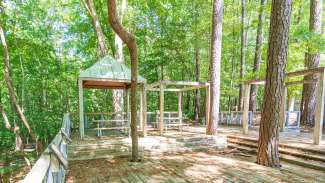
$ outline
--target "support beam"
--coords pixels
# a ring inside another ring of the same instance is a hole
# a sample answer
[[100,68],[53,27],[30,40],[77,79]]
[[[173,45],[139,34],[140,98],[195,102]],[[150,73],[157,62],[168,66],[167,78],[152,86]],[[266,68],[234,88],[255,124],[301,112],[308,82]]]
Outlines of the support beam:
[[163,83],[160,83],[160,116],[159,120],[160,118],[159,125],[160,135],[164,134],[163,133],[164,123],[164,87]]
[[207,131],[209,121],[210,117],[210,85],[207,85],[206,88],[206,103],[205,110],[206,114],[205,115],[206,131]]
[[243,132],[244,134],[248,134],[248,129],[249,113],[249,106],[250,90],[250,86],[252,85],[248,84],[244,84],[243,87],[243,120],[242,118]]
[[83,98],[83,80],[78,80],[78,84],[79,96],[79,128],[80,138],[83,139],[84,135],[84,115]]
[[[177,88],[166,88],[165,87],[164,92],[178,92],[183,91],[183,89]],[[149,91],[154,91],[159,92],[160,90],[160,88],[149,88],[151,89],[148,88]]]
[[143,84],[142,88],[141,92],[142,91],[141,95],[142,103],[141,102],[142,108],[141,106],[142,110],[142,113],[139,114],[142,115],[142,128],[143,136],[145,137],[147,134],[147,99],[146,92],[147,94],[146,84]]
[[280,117],[279,122],[280,120],[280,131],[283,132],[285,128],[286,116],[286,105],[287,91],[287,87],[285,86],[283,86],[282,101],[282,103],[280,109]]
[[142,116],[143,112],[143,87],[141,84],[140,89],[140,95],[139,93],[140,97],[140,103],[139,118],[139,124],[140,130],[143,130],[143,114]]
[[127,121],[128,125],[127,123],[129,129],[128,133],[129,137],[131,133],[130,132],[131,128],[130,124],[131,126],[130,111],[130,104],[129,89],[127,89],[125,90],[126,100],[126,106],[125,110],[127,119],[128,123]]
[[182,127],[183,120],[182,115],[182,92],[178,92],[178,115],[180,126],[181,129]]
[[314,144],[319,145],[321,141],[322,135],[323,124],[324,102],[325,83],[324,73],[325,75],[324,71],[320,74],[319,79],[317,89],[316,107],[315,118],[314,137]]

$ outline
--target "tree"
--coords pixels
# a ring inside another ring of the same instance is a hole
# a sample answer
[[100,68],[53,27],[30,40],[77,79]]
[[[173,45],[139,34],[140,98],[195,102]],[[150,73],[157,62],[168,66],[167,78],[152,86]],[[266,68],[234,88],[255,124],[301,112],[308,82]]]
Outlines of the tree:
[[285,69],[288,51],[288,45],[290,21],[291,16],[292,2],[291,0],[273,0],[272,5],[270,25],[268,50],[267,57],[266,80],[263,101],[258,144],[257,163],[262,165],[274,167],[280,167],[278,146],[279,140],[279,125],[280,107],[282,102],[282,97],[284,89]]
[[210,67],[211,71],[210,80],[211,83],[210,88],[210,116],[206,133],[210,135],[215,135],[217,132],[218,120],[219,116],[220,94],[220,76],[221,56],[221,52],[222,46],[221,48],[222,38],[222,30],[223,8],[223,0],[214,0],[213,3],[212,29],[211,48],[211,58]]
[[[301,114],[301,124],[308,125],[313,125],[314,121],[315,112],[316,104],[316,100],[317,82],[313,82],[315,83],[307,83],[303,85],[302,99],[301,103],[302,101],[301,107],[302,105]],[[313,33],[321,33],[322,25],[322,0],[310,0],[310,10],[309,27],[309,31]],[[305,55],[305,66],[309,69],[317,67],[319,67],[320,61],[320,54],[316,52],[314,52],[310,45],[307,52]],[[304,80],[318,80],[318,77],[313,75],[307,75],[309,76],[304,76]]]
[[[246,47],[247,35],[245,30],[246,22],[246,0],[241,0],[241,8],[242,6],[241,13],[241,47],[240,64],[240,79],[243,79],[245,71],[245,65]],[[238,109],[241,110],[242,110],[243,100],[242,94],[243,90],[243,86],[244,85],[240,84],[239,93],[239,100]]]
[[120,22],[117,16],[116,9],[116,1],[114,0],[108,0],[108,20],[115,33],[118,34],[118,35],[127,46],[129,50],[131,63],[131,126],[132,148],[132,161],[137,161],[139,160],[138,151],[138,144],[137,121],[137,97],[136,99],[137,93],[137,79],[138,75],[137,70],[138,61],[137,54],[137,49],[136,40],[133,34],[130,33],[126,31],[120,23]]
[[[257,34],[256,39],[256,43],[254,59],[253,72],[255,73],[259,70],[261,61],[262,59],[262,54],[263,36],[263,30],[265,15],[265,10],[266,0],[261,0],[260,5],[258,23]],[[255,112],[256,110],[256,102],[257,88],[258,90],[257,85],[253,85],[251,86],[250,95],[249,110]]]
[[[113,103],[114,111],[116,112],[123,111],[123,90],[114,90],[113,93]],[[115,35],[115,59],[119,62],[123,63],[124,62],[123,49],[123,43],[120,37],[116,34]],[[122,23],[124,14],[126,10],[127,4],[127,0],[122,0],[122,2],[119,13],[119,19],[121,25]]]
[[85,6],[88,12],[91,17],[92,22],[95,30],[98,42],[99,49],[100,53],[100,56],[103,57],[107,55],[108,54],[108,50],[105,43],[105,37],[102,30],[99,20],[97,16],[96,10],[94,5],[93,0],[85,0]]
[[23,123],[27,129],[29,134],[32,138],[37,144],[37,148],[40,152],[42,144],[39,142],[35,134],[31,128],[28,121],[23,112],[21,108],[18,103],[13,84],[10,74],[10,69],[9,54],[8,47],[6,42],[4,30],[3,29],[1,24],[0,26],[0,35],[3,48],[3,52],[4,70],[4,76],[6,84],[8,89],[11,102],[14,109]]
[[[199,123],[200,106],[200,91],[201,90],[197,89],[195,91],[195,96],[194,117],[194,121],[196,125]],[[200,79],[200,50],[197,45],[195,49],[195,79],[198,83]]]

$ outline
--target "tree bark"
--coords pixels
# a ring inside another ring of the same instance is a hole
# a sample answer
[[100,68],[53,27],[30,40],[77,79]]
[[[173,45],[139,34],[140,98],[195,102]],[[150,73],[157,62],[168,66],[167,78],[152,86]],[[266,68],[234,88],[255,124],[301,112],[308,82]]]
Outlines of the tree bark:
[[[258,72],[262,58],[262,54],[263,38],[263,30],[265,15],[265,9],[266,1],[268,0],[261,0],[261,2],[259,12],[259,21],[257,30],[256,43],[254,59],[253,71],[254,73]],[[250,95],[249,110],[255,112],[256,110],[256,99],[258,87],[257,85],[253,85],[251,86]]]
[[[241,0],[241,37],[241,48],[240,65],[240,79],[243,79],[245,71],[244,66],[245,68],[245,53],[247,36],[245,32],[246,20],[246,0]],[[243,107],[243,99],[242,94],[243,90],[243,86],[244,85],[240,84],[239,93],[239,110],[241,111]]]
[[[123,111],[123,90],[113,90],[113,102],[114,112],[118,112]],[[116,49],[115,55],[115,59],[119,62],[123,63],[124,62],[123,49],[123,43],[120,37],[116,34],[115,35],[115,51]],[[127,4],[127,0],[122,0],[122,2],[119,13],[119,19],[121,25],[122,23],[124,14],[126,10]]]
[[139,160],[138,149],[138,144],[137,121],[137,100],[136,96],[137,92],[137,81],[138,73],[137,69],[138,65],[137,50],[136,40],[133,34],[130,33],[125,30],[120,23],[120,22],[116,14],[116,1],[114,0],[108,0],[108,20],[115,33],[118,34],[118,35],[127,46],[129,50],[131,63],[131,125],[132,147],[132,161],[137,161]]
[[[317,82],[309,84],[304,84],[303,86],[302,99],[301,124],[304,125],[308,125],[312,126],[314,123],[316,104],[316,100]],[[321,33],[322,23],[322,0],[310,0],[310,10],[309,31],[312,32],[317,33]],[[319,67],[320,59],[320,54],[318,53],[313,53],[313,52],[309,46],[308,51],[305,55],[305,66],[309,69],[317,67]],[[318,80],[318,76],[309,75],[304,77],[304,80]]]
[[85,0],[85,5],[88,12],[92,20],[93,25],[97,36],[98,44],[101,58],[107,55],[108,54],[108,50],[105,43],[105,37],[102,30],[97,14],[95,8],[93,1],[94,0]]
[[4,32],[2,27],[0,24],[0,35],[3,48],[3,52],[4,56],[3,55],[4,63],[4,76],[5,80],[9,93],[10,98],[14,109],[25,126],[26,127],[29,134],[35,142],[38,142],[35,134],[32,130],[27,119],[23,113],[17,101],[17,100],[12,80],[10,75],[10,71],[9,54],[8,47],[6,41]]
[[280,167],[278,146],[279,138],[279,129],[280,111],[282,102],[282,97],[284,89],[285,70],[286,60],[287,62],[289,32],[292,2],[291,0],[273,0],[272,5],[270,25],[268,52],[267,60],[266,81],[262,109],[261,119],[258,144],[257,163],[262,165],[274,167]]
[[[197,125],[198,125],[199,121],[200,109],[200,91],[201,90],[197,89],[195,91],[195,98],[194,115],[194,124]],[[196,48],[195,53],[195,77],[197,82],[199,82],[200,78],[200,49],[198,48]]]
[[210,83],[211,81],[210,90],[210,114],[209,121],[206,133],[209,135],[214,135],[217,133],[218,121],[219,117],[220,93],[220,74],[221,56],[222,30],[223,8],[223,0],[214,0],[213,3],[212,31],[211,46],[211,61],[210,66],[211,70]]

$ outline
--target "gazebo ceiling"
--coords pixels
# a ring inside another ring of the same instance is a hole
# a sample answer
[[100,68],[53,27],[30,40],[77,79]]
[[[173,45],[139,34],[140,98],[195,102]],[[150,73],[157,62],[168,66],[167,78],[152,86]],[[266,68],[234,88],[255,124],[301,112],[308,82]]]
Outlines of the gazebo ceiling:
[[[83,81],[83,87],[86,88],[90,88],[111,89],[125,89],[130,87],[131,79],[131,70],[125,65],[124,64],[117,61],[111,57],[110,56],[106,56],[95,63],[94,65],[87,69],[82,71],[81,72],[78,79]],[[138,76],[138,83],[146,83],[146,79],[140,76]]]

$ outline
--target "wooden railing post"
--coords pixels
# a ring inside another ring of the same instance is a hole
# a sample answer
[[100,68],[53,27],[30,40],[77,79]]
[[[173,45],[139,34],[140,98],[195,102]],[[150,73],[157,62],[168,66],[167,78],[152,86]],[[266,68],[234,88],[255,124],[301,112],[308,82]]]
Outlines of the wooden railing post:
[[321,141],[322,135],[323,124],[324,102],[324,97],[325,87],[324,80],[325,82],[324,74],[324,70],[321,74],[320,72],[319,81],[318,79],[316,102],[315,120],[314,135],[314,144],[319,145]]

